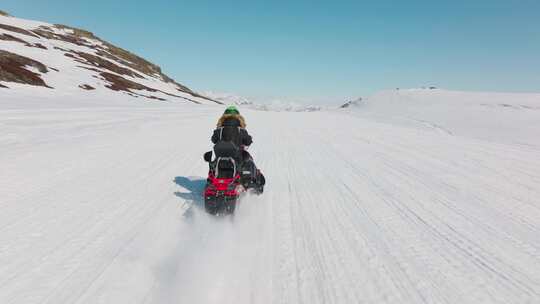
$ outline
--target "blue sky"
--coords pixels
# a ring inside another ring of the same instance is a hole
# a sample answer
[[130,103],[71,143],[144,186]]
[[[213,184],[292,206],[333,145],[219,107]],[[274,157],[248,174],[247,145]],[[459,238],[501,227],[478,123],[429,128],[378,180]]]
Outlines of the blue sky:
[[368,95],[378,90],[399,87],[403,88],[433,85],[450,89],[484,91],[540,91],[540,1],[519,0],[425,1],[195,1],[125,1],[2,0],[0,8],[18,17],[66,24],[87,29],[109,41],[134,52],[162,66],[165,72],[180,82],[198,90],[226,91],[248,96],[279,96],[337,98]]

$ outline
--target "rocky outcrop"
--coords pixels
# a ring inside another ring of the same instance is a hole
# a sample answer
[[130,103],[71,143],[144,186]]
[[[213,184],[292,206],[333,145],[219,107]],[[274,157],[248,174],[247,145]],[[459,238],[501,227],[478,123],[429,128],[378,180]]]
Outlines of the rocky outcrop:
[[20,38],[18,38],[9,34],[3,33],[4,34],[0,34],[0,40],[8,41],[12,41],[20,43],[28,47],[34,47],[43,49],[47,49],[47,47],[46,47],[40,43],[34,43],[36,44],[29,43],[26,41]]
[[357,98],[357,99],[349,101],[339,107],[342,108],[348,108],[352,106],[357,106],[361,104],[363,100],[362,98]]
[[79,85],[79,88],[86,90],[95,90],[95,88],[90,85],[86,84],[83,84]]
[[5,51],[0,50],[0,81],[22,83],[37,86],[41,86],[50,88],[43,80],[39,74],[28,69],[29,68],[35,69],[41,73],[47,73],[48,71],[47,67],[43,64],[39,62],[26,57]]
[[33,37],[38,37],[33,33],[31,32],[21,28],[5,24],[0,24],[0,28],[2,29],[16,33]]
[[113,63],[110,61],[98,56],[89,53],[72,51],[69,51],[63,55],[69,57],[74,58],[74,60],[80,63],[98,68],[104,69],[118,74],[123,75],[139,78],[143,78],[142,76],[130,69],[122,67],[118,65]]

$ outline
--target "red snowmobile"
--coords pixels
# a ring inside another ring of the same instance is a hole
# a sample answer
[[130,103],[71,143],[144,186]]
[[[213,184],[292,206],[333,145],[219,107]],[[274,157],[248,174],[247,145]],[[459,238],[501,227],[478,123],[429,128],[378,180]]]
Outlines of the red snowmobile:
[[204,190],[205,208],[208,213],[215,215],[234,213],[237,202],[241,194],[251,189],[257,194],[262,194],[265,182],[265,178],[255,166],[247,151],[242,151],[243,157],[239,157],[231,146],[224,142],[216,145],[214,149],[216,156],[212,161],[212,151],[205,153],[204,156],[205,161],[209,163],[209,171],[206,185]]

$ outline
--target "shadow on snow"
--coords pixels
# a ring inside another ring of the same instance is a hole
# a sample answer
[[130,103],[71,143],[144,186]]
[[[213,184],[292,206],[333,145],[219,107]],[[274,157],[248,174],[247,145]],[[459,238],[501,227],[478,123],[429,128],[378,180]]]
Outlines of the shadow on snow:
[[185,213],[185,217],[191,217],[193,212],[192,207],[203,209],[204,211],[204,198],[203,194],[205,185],[206,183],[206,179],[201,177],[190,177],[178,176],[174,178],[174,182],[185,189],[190,192],[182,192],[178,191],[173,194],[181,198],[191,206],[188,209]]

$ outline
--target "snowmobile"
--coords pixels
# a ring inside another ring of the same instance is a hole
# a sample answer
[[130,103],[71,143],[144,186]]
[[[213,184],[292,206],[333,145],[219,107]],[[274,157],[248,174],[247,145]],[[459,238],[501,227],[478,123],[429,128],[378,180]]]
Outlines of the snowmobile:
[[[209,163],[209,171],[206,185],[204,191],[205,208],[207,212],[214,215],[233,214],[240,196],[247,191],[250,190],[257,194],[262,194],[265,182],[264,177],[254,165],[246,151],[238,151],[231,143],[225,142],[220,142],[214,146],[215,159],[212,160],[213,153],[211,151],[204,153],[204,160]],[[238,153],[242,153],[244,158],[240,157]]]

